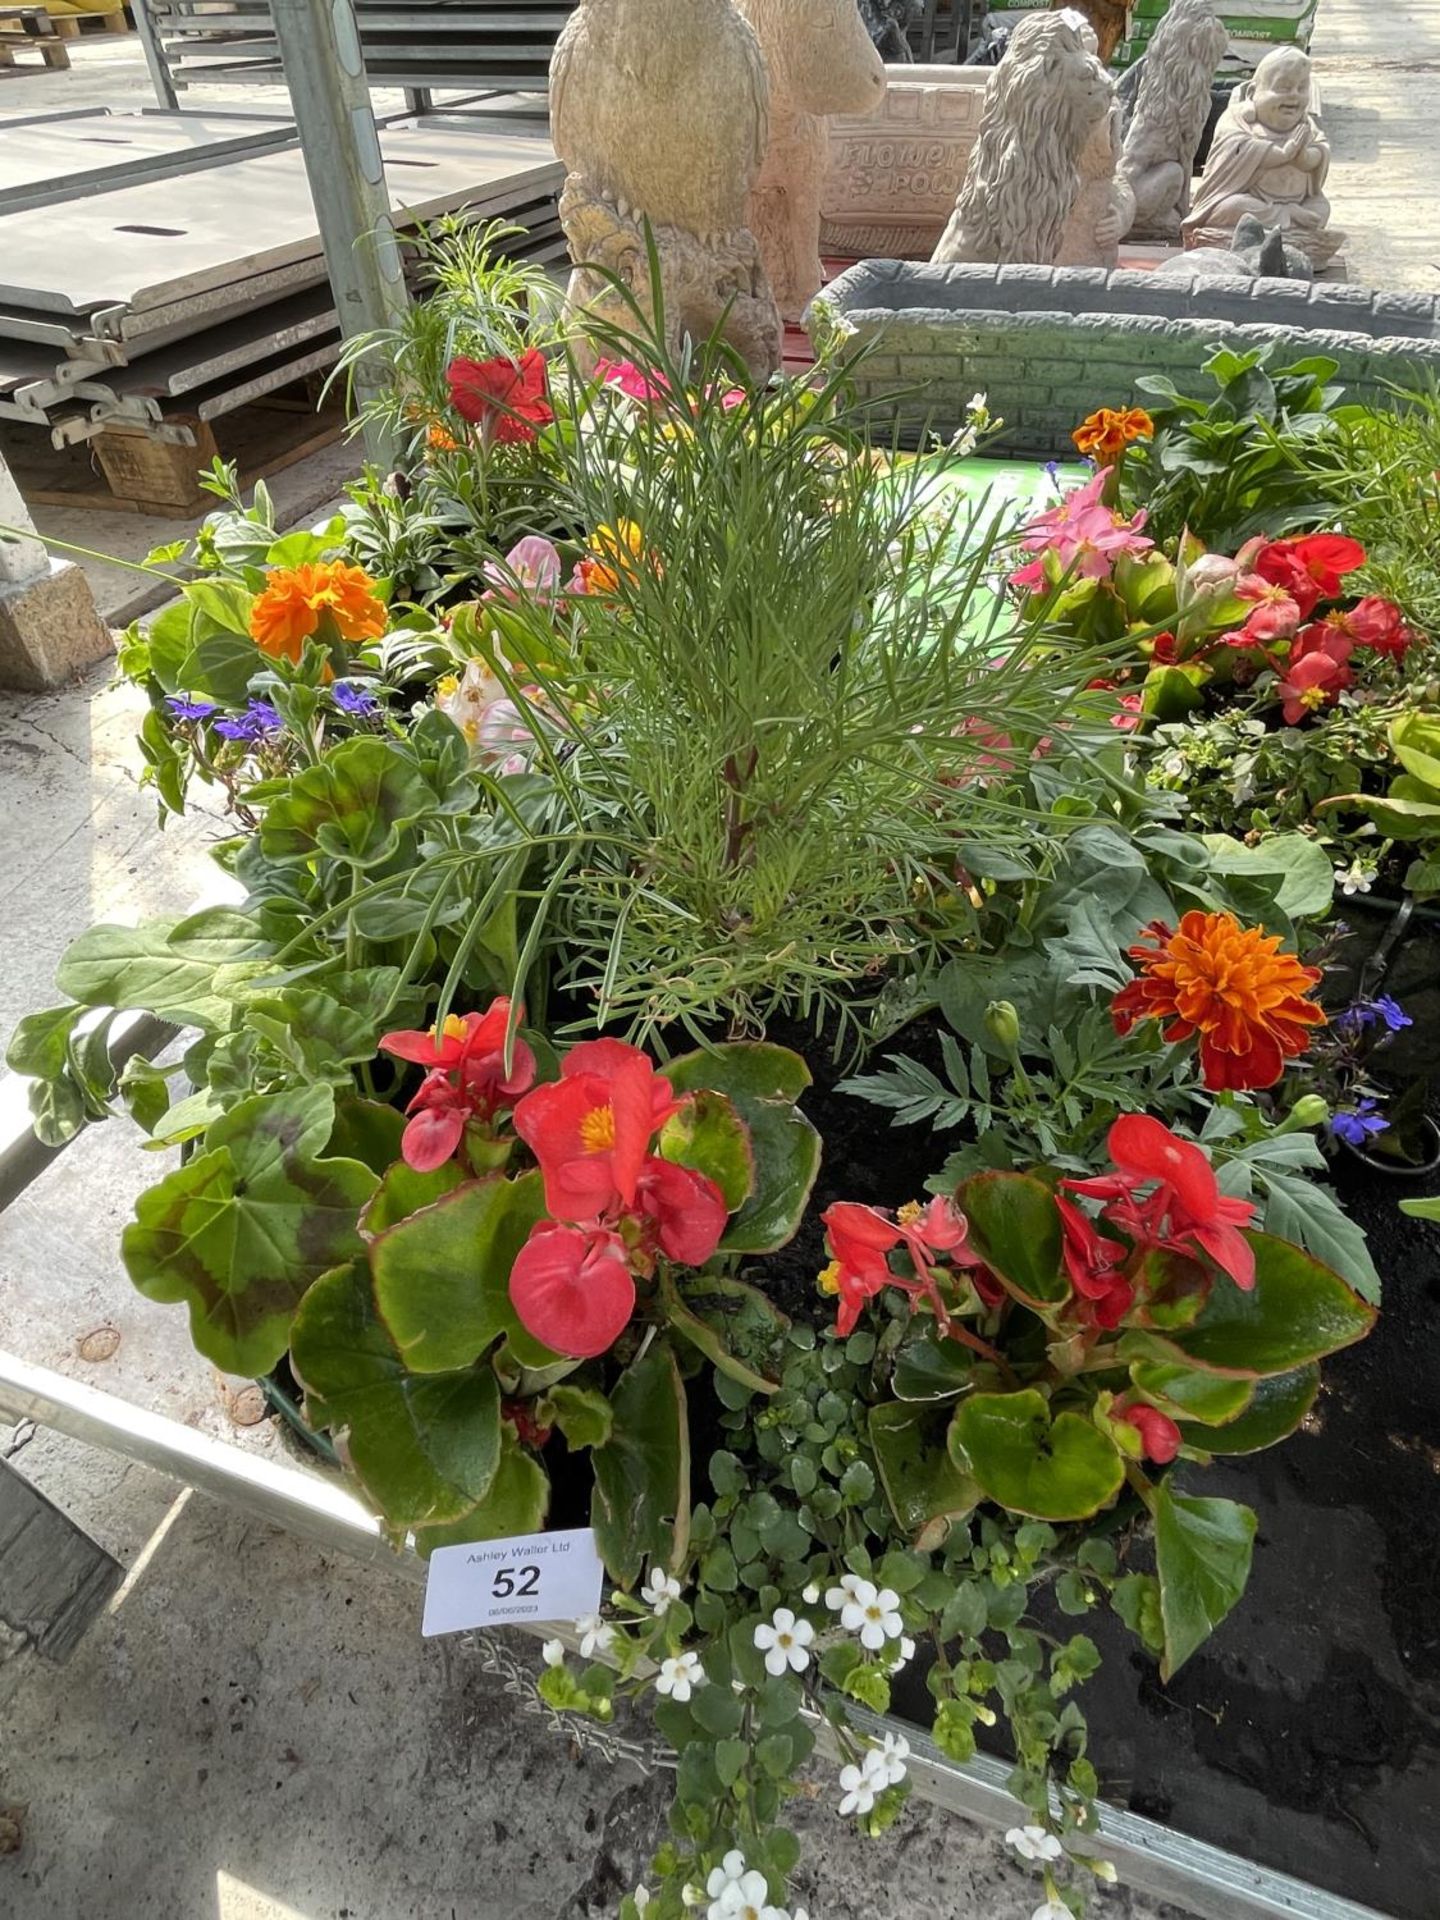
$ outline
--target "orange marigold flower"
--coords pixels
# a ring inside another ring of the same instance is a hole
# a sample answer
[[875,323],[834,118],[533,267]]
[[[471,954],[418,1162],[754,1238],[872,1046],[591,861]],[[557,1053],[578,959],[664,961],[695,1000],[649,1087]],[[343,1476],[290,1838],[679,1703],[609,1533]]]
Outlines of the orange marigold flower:
[[1125,1034],[1139,1021],[1151,1017],[1170,1022],[1163,1032],[1168,1042],[1182,1042],[1199,1033],[1201,1070],[1206,1086],[1214,1090],[1265,1088],[1280,1080],[1286,1059],[1300,1055],[1309,1043],[1308,1029],[1325,1023],[1326,1014],[1309,996],[1323,976],[1280,948],[1280,939],[1258,928],[1242,927],[1230,913],[1190,911],[1182,917],[1178,931],[1157,920],[1148,927],[1141,942],[1128,950],[1139,975],[1115,997],[1111,1010],[1118,1033]]
[[1101,408],[1089,416],[1071,435],[1080,454],[1093,457],[1101,466],[1113,464],[1134,441],[1153,437],[1155,424],[1147,412],[1139,408],[1118,410]]
[[445,427],[437,422],[432,422],[427,429],[427,449],[433,452],[452,452],[459,450],[459,443]]
[[614,528],[603,524],[597,527],[590,541],[590,552],[581,558],[576,567],[572,590],[594,595],[613,594],[618,588],[621,574],[634,577],[645,551],[643,530],[634,522],[623,518]]
[[264,589],[251,604],[250,633],[264,654],[299,664],[305,640],[316,633],[323,616],[329,615],[342,640],[356,644],[384,635],[388,616],[371,577],[359,568],[337,560],[273,570]]

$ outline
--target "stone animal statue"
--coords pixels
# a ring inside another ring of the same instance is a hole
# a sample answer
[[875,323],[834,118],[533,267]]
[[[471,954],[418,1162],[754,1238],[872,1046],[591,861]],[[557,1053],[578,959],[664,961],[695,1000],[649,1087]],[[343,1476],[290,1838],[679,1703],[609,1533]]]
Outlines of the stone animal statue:
[[1180,242],[1182,221],[1189,210],[1194,159],[1209,116],[1212,80],[1229,43],[1228,31],[1215,14],[1213,0],[1174,0],[1148,47],[1120,168],[1134,195],[1136,209],[1131,238],[1174,244]]
[[797,321],[824,280],[820,256],[821,194],[829,154],[826,115],[865,112],[880,106],[886,91],[885,66],[871,41],[856,0],[736,0],[739,10],[752,27],[763,51],[770,87],[770,129],[767,150],[750,200],[750,219],[782,316]]
[[1076,9],[1088,19],[1097,41],[1097,54],[1103,65],[1108,67],[1128,31],[1131,0],[1050,0],[1053,8],[1071,7]]
[[1267,229],[1256,216],[1248,215],[1238,221],[1230,247],[1198,247],[1175,255],[1156,270],[1155,277],[1161,280],[1197,283],[1220,279],[1266,277],[1308,282],[1314,279],[1314,265],[1302,247],[1288,245],[1283,230],[1278,227]]
[[1330,146],[1312,106],[1311,61],[1296,47],[1278,48],[1260,61],[1252,80],[1235,90],[1219,123],[1201,182],[1183,229],[1187,247],[1220,245],[1238,220],[1250,216],[1283,230],[1288,241],[1304,250],[1316,267],[1324,268],[1336,253],[1345,236],[1329,230],[1330,204],[1323,191],[1330,160]]
[[922,0],[858,0],[860,12],[870,38],[885,64],[910,64],[914,57],[907,30],[919,17],[922,10]]
[[[757,38],[729,0],[580,0],[556,44],[549,77],[552,144],[568,170],[559,208],[574,267],[569,287],[569,307],[633,329],[634,313],[609,276],[613,276],[648,314],[663,295],[667,341],[675,349],[683,336],[704,337],[724,318],[724,332],[758,379],[768,378],[780,363],[782,329],[757,242],[748,224],[749,195],[765,156],[769,131],[769,82]],[[647,227],[655,242],[661,286],[651,287]]]
[[1038,11],[1025,16],[1013,31],[1008,49],[987,83],[979,132],[953,214],[932,257],[936,263],[971,262],[1053,264],[1080,189],[1079,158],[1090,137],[1112,108],[1111,81],[1064,15]]
[[[1092,130],[1079,158],[1080,189],[1065,225],[1055,265],[1114,268],[1118,265],[1119,243],[1134,218],[1134,200],[1127,182],[1116,173],[1122,149],[1121,111],[1112,91],[1111,105]],[[1082,44],[1091,54],[1099,55],[1099,39],[1088,17],[1075,10],[1066,10]]]

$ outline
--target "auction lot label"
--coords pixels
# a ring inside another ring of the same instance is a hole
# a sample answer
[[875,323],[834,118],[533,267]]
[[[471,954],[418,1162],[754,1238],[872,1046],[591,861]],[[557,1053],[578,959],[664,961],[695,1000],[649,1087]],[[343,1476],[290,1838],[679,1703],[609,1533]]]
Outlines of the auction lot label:
[[592,1528],[437,1548],[429,1559],[422,1632],[427,1637],[490,1625],[569,1624],[600,1609],[604,1572]]

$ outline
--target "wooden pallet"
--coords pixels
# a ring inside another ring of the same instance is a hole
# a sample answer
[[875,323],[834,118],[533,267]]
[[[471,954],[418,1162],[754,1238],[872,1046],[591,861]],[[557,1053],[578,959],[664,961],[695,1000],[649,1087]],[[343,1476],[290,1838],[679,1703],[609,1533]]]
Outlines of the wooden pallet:
[[43,6],[0,6],[0,73],[16,68],[16,50],[37,51],[45,68],[67,70],[70,65],[69,53],[50,16]]
[[118,35],[133,31],[132,23],[124,7],[119,7],[111,12],[58,16],[52,16],[52,28],[62,39],[77,39],[88,30],[98,35]]

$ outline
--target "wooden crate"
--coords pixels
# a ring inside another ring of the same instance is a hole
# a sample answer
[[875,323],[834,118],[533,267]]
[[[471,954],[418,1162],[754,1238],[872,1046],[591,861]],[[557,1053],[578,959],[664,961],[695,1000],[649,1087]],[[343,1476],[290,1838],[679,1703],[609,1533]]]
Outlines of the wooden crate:
[[16,50],[37,51],[44,66],[53,69],[68,69],[70,65],[69,53],[50,16],[43,6],[0,6],[0,72],[16,68]]
[[57,16],[52,16],[53,31],[63,39],[76,39],[86,32],[104,35],[124,34],[133,30],[131,21],[123,5],[110,12]]

